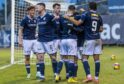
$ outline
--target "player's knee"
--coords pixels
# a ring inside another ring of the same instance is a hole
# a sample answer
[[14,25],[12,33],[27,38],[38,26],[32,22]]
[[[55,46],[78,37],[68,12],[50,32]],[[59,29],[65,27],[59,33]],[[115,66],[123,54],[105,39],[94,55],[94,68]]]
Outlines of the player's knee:
[[50,56],[51,60],[56,60],[56,56]]
[[44,61],[44,54],[39,54],[37,55],[37,59],[40,63],[40,61]]
[[94,61],[99,61],[99,55],[94,55]]
[[25,61],[30,61],[30,56],[28,55],[25,56]]
[[78,61],[78,57],[75,56],[74,58],[74,62],[76,65]]
[[94,59],[94,62],[100,62],[100,60],[98,59]]
[[89,60],[87,58],[83,58],[82,61],[83,62],[85,62]]
[[83,59],[87,59],[88,61],[89,56],[85,55],[83,55],[82,57],[82,61]]
[[63,60],[67,60],[68,58],[68,56],[63,55],[62,58]]
[[75,56],[69,56],[68,59],[70,61],[75,62],[74,57]]

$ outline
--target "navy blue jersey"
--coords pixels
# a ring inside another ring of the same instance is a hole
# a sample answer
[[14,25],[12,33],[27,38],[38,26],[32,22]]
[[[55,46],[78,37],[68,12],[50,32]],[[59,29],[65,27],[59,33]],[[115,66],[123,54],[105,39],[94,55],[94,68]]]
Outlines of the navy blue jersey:
[[23,27],[23,39],[31,40],[36,39],[35,36],[36,32],[37,22],[36,18],[31,19],[27,16],[25,17],[24,18],[21,22],[20,26]]
[[53,32],[54,32],[53,38],[56,39],[60,39],[61,38],[61,34],[60,30],[61,32],[60,27],[60,21],[61,15],[60,18],[55,20],[54,20],[53,24],[54,22],[54,28]]
[[[84,28],[82,24],[78,26],[76,26],[74,27],[77,32],[76,35],[77,33],[77,47],[82,47],[84,43]],[[81,19],[81,14],[80,16],[79,14],[75,16],[74,19],[79,20]]]
[[81,19],[83,22],[84,29],[85,35],[85,39],[88,40],[100,39],[100,31],[99,33],[100,26],[103,26],[103,24],[101,16],[95,11],[86,11],[88,12],[84,12],[81,17]]
[[76,32],[74,29],[74,24],[68,20],[64,18],[61,18],[60,22],[61,24],[61,38],[64,39],[77,39]]
[[39,16],[37,17],[38,29],[38,41],[43,42],[48,42],[53,40],[53,26],[54,28],[53,20],[54,16],[47,13],[43,16]]

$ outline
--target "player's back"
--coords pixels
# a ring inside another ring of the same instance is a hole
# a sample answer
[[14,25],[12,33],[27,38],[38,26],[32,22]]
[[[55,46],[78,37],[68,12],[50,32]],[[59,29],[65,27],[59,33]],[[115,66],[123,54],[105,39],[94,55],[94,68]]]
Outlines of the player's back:
[[[76,32],[77,30],[76,36],[77,34],[77,45],[78,47],[82,47],[84,42],[84,29],[83,24],[77,26],[75,25],[74,24],[75,28]],[[74,18],[77,20],[80,20],[81,19],[81,15],[80,14],[76,14]]]
[[76,32],[77,32],[74,28],[74,24],[68,20],[64,18],[61,18],[61,22],[60,20],[61,24],[61,28],[62,32],[61,30],[62,36],[61,34],[62,39],[77,39]]
[[101,25],[102,25],[102,20],[100,15],[95,11],[86,11],[88,12],[84,12],[82,15],[82,17],[84,21],[83,26],[84,26],[85,36],[86,41],[87,40],[100,39],[100,34],[99,30]]

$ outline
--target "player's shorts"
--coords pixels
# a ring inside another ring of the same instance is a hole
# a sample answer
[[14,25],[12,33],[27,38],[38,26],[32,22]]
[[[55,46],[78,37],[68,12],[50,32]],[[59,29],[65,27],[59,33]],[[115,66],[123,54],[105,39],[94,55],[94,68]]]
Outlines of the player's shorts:
[[30,55],[32,50],[34,54],[35,52],[36,54],[37,47],[36,46],[36,42],[38,41],[34,40],[23,40],[23,47],[24,55]]
[[78,59],[82,59],[82,58],[83,46],[82,47],[78,47],[77,50],[77,55]]
[[56,51],[54,46],[54,42],[53,41],[47,42],[41,42],[37,41],[37,53],[43,53],[52,54],[56,53]]
[[53,41],[54,43],[55,48],[56,52],[59,50],[60,46],[60,39],[57,39]]
[[101,39],[97,39],[95,40],[86,40],[84,43],[83,49],[83,53],[81,54],[87,55],[100,54],[102,53],[102,43]]
[[62,39],[60,45],[60,53],[61,55],[65,55],[76,56],[77,54],[77,40],[75,39]]

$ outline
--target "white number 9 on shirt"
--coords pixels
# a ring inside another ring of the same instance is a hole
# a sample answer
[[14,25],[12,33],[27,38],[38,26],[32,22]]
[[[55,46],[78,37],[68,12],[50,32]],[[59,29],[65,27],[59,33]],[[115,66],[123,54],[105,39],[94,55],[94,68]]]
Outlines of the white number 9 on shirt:
[[92,31],[95,32],[97,28],[97,21],[92,21]]

